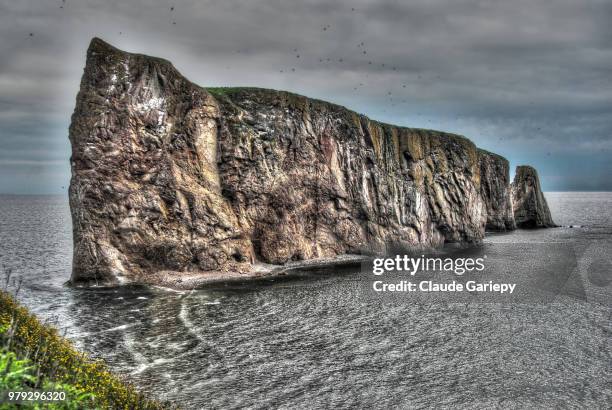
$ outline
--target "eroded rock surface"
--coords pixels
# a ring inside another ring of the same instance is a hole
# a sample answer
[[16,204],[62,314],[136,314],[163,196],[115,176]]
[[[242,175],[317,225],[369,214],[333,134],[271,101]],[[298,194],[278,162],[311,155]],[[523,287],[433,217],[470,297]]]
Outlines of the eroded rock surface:
[[190,83],[167,61],[134,54],[123,53],[100,40],[94,38],[87,53],[87,61],[70,130],[72,148],[70,198],[74,235],[73,274],[71,280],[102,284],[132,280],[145,281],[149,273],[161,270],[182,271],[227,269],[248,270],[252,255],[250,239],[244,236],[230,203],[221,193],[217,163],[218,104],[206,91]]
[[479,149],[481,184],[481,194],[486,205],[487,209],[487,214],[486,229],[490,231],[506,231],[516,229],[512,206],[512,200],[510,184],[509,163],[504,157],[481,149]]
[[540,184],[537,172],[533,167],[524,165],[516,167],[515,177],[512,186],[512,192],[514,216],[517,227],[522,228],[544,228],[556,226],[553,221],[545,198],[541,190]]
[[257,258],[273,263],[367,251],[383,252],[388,244],[411,247],[440,245],[444,242],[476,242],[482,239],[486,209],[479,192],[479,165],[476,147],[468,140],[459,136],[431,131],[401,128],[375,122],[339,106],[285,92],[255,89],[223,90],[217,93],[222,115],[219,143],[219,170],[224,197],[228,198],[247,237],[251,238]]
[[87,62],[70,128],[72,176],[70,194],[74,234],[73,282],[112,284],[127,281],[153,282],[155,274],[176,275],[204,272],[250,272],[254,261],[277,264],[289,261],[329,257],[349,253],[382,253],[390,246],[416,248],[438,246],[446,242],[477,243],[484,237],[485,226],[497,230],[514,229],[508,189],[508,165],[504,158],[479,150],[465,137],[436,131],[397,127],[377,122],[342,107],[286,92],[250,88],[206,90],[187,81],[168,61],[118,50],[98,39],[93,39],[87,54]]

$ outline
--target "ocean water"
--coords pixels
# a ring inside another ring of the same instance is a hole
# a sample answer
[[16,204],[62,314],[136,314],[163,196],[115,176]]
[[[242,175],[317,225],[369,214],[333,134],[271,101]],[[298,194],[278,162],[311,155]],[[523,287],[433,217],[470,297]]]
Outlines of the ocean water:
[[96,357],[105,359],[116,371],[129,376],[138,386],[158,397],[173,400],[184,408],[425,408],[429,407],[464,408],[612,408],[612,263],[612,193],[546,193],[554,220],[565,228],[489,235],[480,251],[494,255],[499,266],[511,266],[521,259],[535,276],[546,269],[547,246],[569,255],[564,267],[580,285],[580,292],[560,292],[549,299],[518,302],[432,300],[402,301],[365,297],[360,268],[346,268],[336,272],[323,271],[302,280],[186,292],[140,287],[103,290],[72,289],[64,286],[71,273],[71,225],[66,197],[0,196],[0,265],[24,280],[18,298],[41,317],[59,326],[76,345]]

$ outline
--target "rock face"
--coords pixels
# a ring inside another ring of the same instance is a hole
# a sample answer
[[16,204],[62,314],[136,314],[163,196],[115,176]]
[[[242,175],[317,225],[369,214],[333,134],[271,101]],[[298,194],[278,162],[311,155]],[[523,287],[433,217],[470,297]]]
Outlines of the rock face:
[[514,230],[516,227],[513,213],[510,184],[509,165],[508,161],[504,158],[496,154],[480,149],[478,150],[479,156],[481,180],[481,194],[486,205],[487,209],[487,214],[486,229],[489,231],[501,231]]
[[216,101],[205,91],[186,80],[166,61],[139,55],[123,53],[100,40],[94,38],[87,53],[87,62],[70,128],[72,176],[69,195],[74,229],[73,281],[106,284],[130,280],[145,281],[149,273],[162,270],[180,271],[225,269],[248,270],[253,255],[250,239],[245,237],[230,203],[222,194],[217,164],[217,142],[219,111]]
[[479,193],[480,184],[477,148],[468,140],[455,135],[429,131],[401,128],[378,123],[338,106],[284,92],[254,89],[241,89],[216,92],[220,106],[219,169],[224,197],[228,198],[246,236],[251,238],[256,258],[272,263],[367,251],[383,252],[386,245],[407,246],[436,246],[446,242],[476,242],[482,239],[487,209]]
[[537,172],[533,167],[527,166],[517,166],[515,176],[512,186],[512,192],[514,216],[517,227],[522,228],[543,228],[556,226],[553,221],[545,198],[541,190]]
[[487,229],[505,230],[514,228],[508,188],[508,162],[501,157],[476,148],[472,142],[461,136],[435,131],[397,127],[374,121],[339,106],[285,92],[251,88],[206,90],[187,81],[168,61],[118,50],[96,38],[91,43],[70,130],[72,148],[70,198],[74,235],[73,282],[110,285],[127,281],[151,282],[153,274],[164,272],[178,275],[196,272],[250,272],[255,261],[278,264],[293,260],[329,257],[347,253],[384,252],[391,246],[418,248],[438,246],[446,242],[478,243]]

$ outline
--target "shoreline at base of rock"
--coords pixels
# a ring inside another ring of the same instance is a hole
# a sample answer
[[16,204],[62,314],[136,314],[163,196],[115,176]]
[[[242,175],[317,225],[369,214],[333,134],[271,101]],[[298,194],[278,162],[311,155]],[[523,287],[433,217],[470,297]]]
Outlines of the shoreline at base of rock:
[[191,290],[230,284],[239,284],[254,283],[258,281],[265,281],[283,278],[292,278],[309,276],[308,270],[355,266],[370,260],[371,256],[357,255],[342,255],[332,258],[324,258],[288,263],[284,265],[257,264],[251,272],[243,273],[232,271],[211,271],[187,273],[183,272],[161,271],[141,281],[135,281],[121,284],[113,283],[104,283],[80,282],[74,283],[70,281],[65,284],[72,287],[88,289],[103,288],[114,288],[126,285],[146,285],[175,290]]

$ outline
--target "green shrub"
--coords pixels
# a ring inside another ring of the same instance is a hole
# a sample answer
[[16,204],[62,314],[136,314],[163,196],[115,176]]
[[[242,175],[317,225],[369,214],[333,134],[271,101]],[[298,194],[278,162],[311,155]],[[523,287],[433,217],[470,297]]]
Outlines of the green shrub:
[[[43,324],[24,307],[20,306],[10,294],[0,290],[0,370],[2,391],[24,389],[58,390],[65,391],[67,400],[63,402],[48,403],[38,408],[65,409],[89,408],[112,409],[163,409],[171,406],[150,399],[136,390],[134,386],[110,372],[105,364],[100,361],[90,359],[85,354],[80,352],[67,340],[60,336],[55,328]],[[0,409],[11,408],[0,405]]]

